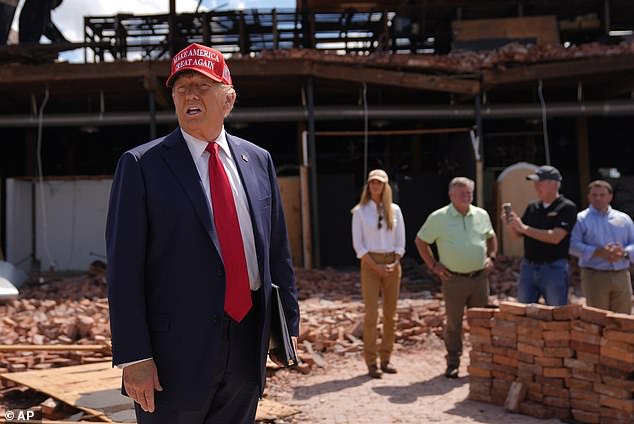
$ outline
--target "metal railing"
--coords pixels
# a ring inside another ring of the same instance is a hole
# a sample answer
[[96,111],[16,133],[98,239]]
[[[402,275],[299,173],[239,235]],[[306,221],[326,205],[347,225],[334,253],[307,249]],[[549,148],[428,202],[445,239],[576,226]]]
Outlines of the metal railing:
[[170,52],[176,51],[190,43],[196,42],[212,46],[224,53],[248,55],[268,49],[308,48],[333,51],[343,54],[367,54],[377,51],[420,53],[433,53],[433,38],[424,39],[411,32],[399,31],[400,25],[394,25],[396,13],[389,11],[375,11],[313,12],[294,10],[253,10],[177,14],[143,15],[89,16],[84,18],[84,41],[95,45],[91,48],[93,61],[118,60],[153,60],[170,58]]

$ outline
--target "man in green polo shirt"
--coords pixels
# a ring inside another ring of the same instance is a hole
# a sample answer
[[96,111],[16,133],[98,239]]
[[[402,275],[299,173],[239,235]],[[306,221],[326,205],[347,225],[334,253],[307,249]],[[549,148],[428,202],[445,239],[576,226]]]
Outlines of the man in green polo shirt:
[[[447,368],[445,376],[449,378],[457,378],[462,350],[462,321],[465,307],[481,307],[487,305],[489,292],[488,273],[493,266],[497,250],[497,240],[488,213],[483,209],[472,205],[474,185],[473,181],[464,177],[456,177],[449,183],[449,192],[450,204],[431,213],[419,231],[415,241],[419,254],[426,264],[441,280],[447,318],[444,335],[447,352]],[[439,259],[435,259],[429,246],[436,242]]]

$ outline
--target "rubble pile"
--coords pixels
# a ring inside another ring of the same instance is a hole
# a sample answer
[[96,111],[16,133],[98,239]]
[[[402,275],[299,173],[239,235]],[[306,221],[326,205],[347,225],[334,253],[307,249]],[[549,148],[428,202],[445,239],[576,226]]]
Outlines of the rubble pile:
[[21,350],[9,352],[0,352],[0,372],[15,372],[30,369],[44,369],[61,366],[75,365],[109,359],[108,345],[110,338],[108,311],[108,305],[105,295],[105,286],[100,282],[86,278],[68,279],[44,285],[27,287],[20,298],[0,306],[0,344],[8,346],[23,345],[69,345],[74,344],[103,346],[102,350],[86,351],[49,351]]
[[457,51],[446,55],[394,54],[377,52],[371,55],[339,55],[334,52],[328,52],[306,49],[290,49],[266,50],[253,60],[262,59],[288,58],[313,60],[319,62],[359,66],[394,67],[415,70],[424,70],[429,72],[468,73],[475,73],[485,70],[505,69],[515,65],[541,63],[593,58],[609,56],[634,54],[634,43],[624,41],[619,44],[607,45],[595,42],[565,47],[560,44],[526,45],[515,43],[510,43],[498,49],[477,52],[469,51]]

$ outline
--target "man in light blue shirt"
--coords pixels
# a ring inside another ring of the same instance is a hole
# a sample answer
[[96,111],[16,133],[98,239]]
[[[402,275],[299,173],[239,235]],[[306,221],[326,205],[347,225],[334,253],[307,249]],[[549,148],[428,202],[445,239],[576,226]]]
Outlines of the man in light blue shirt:
[[578,257],[581,270],[581,282],[587,305],[616,312],[631,314],[632,305],[632,289],[629,268],[634,249],[634,225],[629,215],[611,208],[610,203],[613,197],[613,189],[607,181],[597,180],[590,183],[588,187],[588,199],[591,206],[578,213],[577,222],[572,232],[571,239],[570,253]]

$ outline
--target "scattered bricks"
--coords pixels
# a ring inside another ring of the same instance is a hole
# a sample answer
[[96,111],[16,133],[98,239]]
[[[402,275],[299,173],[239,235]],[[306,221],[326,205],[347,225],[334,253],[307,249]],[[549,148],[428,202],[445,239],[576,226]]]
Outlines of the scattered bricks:
[[582,423],[595,424],[600,424],[600,417],[599,413],[595,413],[589,412],[582,410],[576,409],[572,409],[571,411],[573,418],[577,421]]
[[468,321],[472,319],[488,319],[493,318],[495,309],[487,308],[470,308],[468,309],[467,310],[467,319]]
[[553,311],[556,307],[538,304],[531,304],[527,306],[526,315],[527,317],[542,321],[553,321]]
[[526,397],[528,389],[526,385],[520,382],[513,382],[508,392],[504,405],[505,409],[514,412],[518,412],[520,408],[520,403],[524,401]]
[[[594,382],[593,381],[583,380],[575,378],[567,378],[566,381],[566,385],[571,391],[571,397],[572,395],[572,391],[592,391]],[[597,400],[598,402],[598,397]]]
[[611,321],[607,316],[609,312],[605,310],[597,308],[587,306],[583,306],[580,312],[579,318],[583,321],[591,323],[597,324],[603,327],[607,325]]
[[554,320],[561,321],[567,321],[577,319],[579,316],[581,308],[581,305],[577,304],[569,304],[564,306],[556,307],[553,311],[553,316]]
[[575,369],[593,372],[595,371],[595,364],[571,358],[565,358],[563,362],[565,367],[571,369]]
[[551,409],[542,404],[530,401],[525,401],[520,404],[520,413],[542,419],[552,418],[554,415]]
[[517,347],[518,352],[521,352],[532,355],[537,357],[544,356],[544,352],[543,349],[529,344],[523,343],[519,343],[518,342]]
[[501,312],[510,314],[515,315],[522,316],[526,315],[527,309],[527,305],[522,303],[505,301],[500,303],[499,307]]
[[542,350],[544,351],[544,356],[550,356],[562,358],[569,358],[574,357],[575,353],[573,349],[565,347],[546,347]]
[[535,363],[543,367],[562,367],[564,362],[562,358],[550,357],[535,357]]
[[467,368],[468,375],[474,377],[486,378],[490,378],[492,377],[492,373],[490,368],[483,368],[470,365]]
[[550,406],[554,406],[558,408],[570,408],[570,399],[566,398],[562,398],[553,396],[544,396],[544,400],[542,402],[546,405]]
[[518,370],[516,366],[510,366],[497,363],[493,363],[492,366],[493,375],[495,378],[496,374],[496,371],[513,377],[517,376],[517,374]]
[[595,402],[597,405],[600,400],[600,395],[592,390],[592,386],[589,390],[583,390],[569,389],[569,395],[571,399],[584,400]]
[[590,344],[573,340],[570,341],[570,347],[578,353],[581,352],[592,354],[599,355],[600,351],[600,344]]
[[527,394],[527,399],[530,401],[542,403],[544,396],[543,392],[539,391],[533,391],[529,390]]
[[598,401],[594,401],[571,398],[570,403],[571,408],[591,412],[596,413],[600,413],[601,407]]
[[630,414],[634,414],[634,399],[623,400],[625,399],[619,399],[604,395],[600,395],[600,405],[610,408],[616,409]]
[[544,377],[551,378],[566,378],[570,377],[570,370],[567,368],[544,367]]
[[614,330],[606,329],[603,334],[604,338],[609,341],[613,341],[634,344],[634,332],[626,332]]

